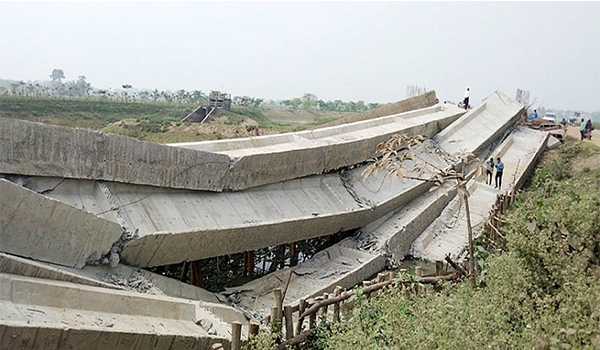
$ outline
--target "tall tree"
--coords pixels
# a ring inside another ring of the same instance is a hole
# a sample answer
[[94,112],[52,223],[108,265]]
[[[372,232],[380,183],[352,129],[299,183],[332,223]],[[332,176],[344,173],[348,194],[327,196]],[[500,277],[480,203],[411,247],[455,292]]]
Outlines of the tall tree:
[[62,69],[53,69],[53,70],[50,76],[50,77],[53,83],[54,82],[62,83],[62,79],[66,78],[65,77],[64,72]]

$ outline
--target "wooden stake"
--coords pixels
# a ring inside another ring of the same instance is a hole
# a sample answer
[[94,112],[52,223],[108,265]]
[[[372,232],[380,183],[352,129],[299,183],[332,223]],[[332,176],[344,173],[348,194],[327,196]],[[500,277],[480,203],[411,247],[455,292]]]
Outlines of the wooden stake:
[[275,318],[280,320],[281,318],[283,306],[283,294],[281,288],[277,288],[272,292],[274,292],[276,312]]
[[284,307],[285,328],[286,330],[286,339],[290,339],[293,338],[294,334],[293,324],[292,315],[292,307],[288,305]]
[[305,299],[300,299],[299,304],[299,314],[300,316],[298,320],[296,330],[296,334],[300,334],[302,331],[302,327],[304,319],[305,318],[301,316],[304,312],[306,308],[306,303]]
[[436,269],[436,276],[440,276],[443,272],[443,261],[435,261]]
[[[328,305],[324,305],[322,309],[322,315],[325,316],[327,315],[328,307]],[[323,300],[327,300],[329,297],[328,293],[324,293],[323,296]]]
[[231,323],[232,327],[232,338],[231,349],[234,350],[241,350],[241,332],[242,324],[239,322],[235,321]]
[[421,266],[416,266],[415,269],[415,274],[420,277],[424,276],[423,275],[423,271]]
[[251,319],[249,323],[248,332],[248,337],[249,341],[251,339],[259,333],[260,322],[259,321],[255,319]]
[[[333,322],[339,322],[340,320],[340,303],[339,301],[335,303],[334,302],[334,306],[333,313],[334,311],[333,318]],[[338,297],[341,293],[343,289],[341,286],[336,286],[334,290],[334,297]]]

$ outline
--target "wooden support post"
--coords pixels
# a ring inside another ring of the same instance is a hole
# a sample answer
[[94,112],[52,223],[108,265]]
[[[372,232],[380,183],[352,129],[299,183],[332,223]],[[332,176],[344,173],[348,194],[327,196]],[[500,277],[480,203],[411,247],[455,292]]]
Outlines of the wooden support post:
[[252,276],[254,273],[255,267],[255,263],[254,259],[255,259],[254,251],[248,251],[247,254],[247,270],[248,276]]
[[[322,314],[325,318],[327,316],[328,308],[328,307],[326,304],[325,306],[323,306],[322,310]],[[323,295],[323,300],[327,300],[329,297],[328,293],[325,292]]]
[[[333,317],[333,322],[339,322],[340,320],[340,302],[336,302],[334,305],[333,312],[334,312]],[[339,296],[342,292],[343,288],[340,286],[336,286],[334,290],[334,297],[335,297]]]
[[233,321],[231,325],[232,325],[232,336],[231,349],[234,350],[241,350],[241,332],[242,326],[241,322]]
[[[299,315],[302,315],[306,308],[306,303],[305,299],[300,299],[299,304]],[[304,319],[303,317],[299,317],[297,324],[296,330],[296,334],[300,334],[302,331],[302,327]]]
[[248,332],[248,338],[249,340],[258,335],[259,331],[260,323],[259,321],[255,319],[251,319],[249,323]]
[[421,266],[416,266],[415,269],[415,274],[420,277],[424,276],[423,275],[423,270]]
[[187,278],[189,263],[185,261],[183,263],[180,277],[180,281],[185,282],[186,282]]
[[393,281],[396,277],[396,271],[389,271],[388,276],[388,280]]
[[273,290],[275,299],[276,315],[276,319],[281,319],[283,307],[283,293],[281,288],[277,288]]
[[288,305],[284,307],[285,328],[286,330],[286,340],[290,339],[294,337],[294,333],[292,317],[292,307]]
[[298,253],[296,249],[296,243],[294,242],[293,241],[290,245],[290,266],[296,266],[298,262]]
[[191,272],[191,279],[190,284],[197,286],[204,289],[203,276],[200,261],[201,260],[198,260],[190,262]]
[[[309,329],[314,329],[316,326],[316,312],[314,312],[309,315]],[[316,301],[312,300],[310,301],[309,301],[307,306],[310,308]]]
[[436,276],[440,276],[443,272],[443,261],[435,261],[436,269]]

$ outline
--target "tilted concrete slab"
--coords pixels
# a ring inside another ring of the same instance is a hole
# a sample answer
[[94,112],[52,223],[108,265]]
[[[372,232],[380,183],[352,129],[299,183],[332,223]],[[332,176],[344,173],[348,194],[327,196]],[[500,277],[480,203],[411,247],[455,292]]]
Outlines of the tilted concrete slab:
[[[19,276],[0,274],[0,348],[10,349],[17,345],[41,346],[47,344],[43,349],[62,349],[66,348],[87,349],[102,349],[108,347],[116,349],[147,349],[160,344],[159,349],[209,349],[211,345],[218,342],[228,346],[230,341],[230,326],[207,310],[203,304],[195,301],[174,298],[143,295],[136,293]],[[210,326],[208,330],[202,327],[202,323]]]
[[0,252],[0,273],[70,282],[86,285],[121,290],[132,290],[155,295],[166,295],[171,297],[217,303],[218,299],[214,294],[204,289],[142,269],[136,269],[120,263],[117,267],[88,265],[80,269],[71,268],[24,258]]
[[81,267],[85,265],[87,260],[93,257],[97,258],[109,252],[112,246],[121,236],[123,231],[120,225],[98,217],[94,215],[17,185],[4,179],[0,179],[0,251],[72,267]]
[[231,158],[231,165],[227,179],[227,189],[237,190],[253,187],[259,184],[267,184],[326,172],[364,162],[374,157],[377,144],[388,139],[391,134],[402,133],[431,137],[460,117],[465,111],[453,105],[439,105],[385,117],[336,126],[292,133],[240,139],[190,143],[170,144],[174,146],[224,154]]
[[[470,190],[469,200],[471,211],[471,220],[475,235],[482,228],[496,199],[497,194],[522,187],[532,171],[540,156],[545,149],[549,134],[546,132],[542,132],[522,127],[518,127],[491,155],[495,159],[500,156],[505,165],[502,189],[498,190],[484,183],[471,181],[469,186]],[[461,208],[457,198],[450,203],[440,217],[428,227],[414,243],[411,249],[411,254],[415,257],[433,261],[444,259],[445,255],[450,254],[455,258],[463,251],[468,239],[464,208]]]
[[233,302],[244,309],[248,310],[259,317],[268,315],[270,308],[275,305],[273,290],[277,288],[284,289],[291,269],[292,273],[284,302],[285,305],[297,304],[300,299],[306,299],[320,295],[326,292],[330,293],[338,285],[345,288],[351,288],[384,269],[386,264],[386,258],[381,255],[358,250],[355,241],[351,239],[346,239],[331,247],[319,252],[309,259],[294,267],[279,270],[235,288],[228,288],[223,294],[227,296],[228,301]]
[[451,155],[461,151],[471,152],[477,156],[491,146],[489,145],[515,125],[524,109],[522,105],[516,102],[501,92],[496,91],[485,99],[481,104],[470,110],[456,121],[436,135],[434,138],[442,149]]
[[144,184],[162,187],[185,188],[221,191],[225,185],[224,179],[229,168],[229,157],[218,154],[172,147],[114,134],[108,134],[87,129],[71,128],[0,117],[0,173],[82,179],[95,179],[128,183]]
[[173,188],[216,191],[244,189],[325,172],[366,161],[374,155],[375,145],[391,134],[402,132],[432,136],[458,118],[464,111],[452,105],[441,105],[410,112],[344,125],[296,133],[257,137],[239,140],[213,141],[191,144],[180,144],[172,147],[127,137],[84,129],[75,129],[0,117],[0,173],[52,177],[99,180]]
[[[218,193],[165,189],[159,190],[152,187],[99,182],[87,182],[83,180],[65,180],[48,191],[39,183],[48,182],[47,178],[27,178],[18,180],[32,188],[44,191],[46,195],[94,213],[101,217],[118,222],[122,226],[139,236],[125,246],[121,257],[135,266],[154,266],[204,258],[266,247],[330,234],[365,225],[396,207],[413,199],[428,189],[429,185],[419,181],[408,180],[403,183],[383,181],[383,176],[361,180],[362,167],[338,174],[329,174],[288,181],[241,192]],[[441,160],[431,159],[440,164]]]

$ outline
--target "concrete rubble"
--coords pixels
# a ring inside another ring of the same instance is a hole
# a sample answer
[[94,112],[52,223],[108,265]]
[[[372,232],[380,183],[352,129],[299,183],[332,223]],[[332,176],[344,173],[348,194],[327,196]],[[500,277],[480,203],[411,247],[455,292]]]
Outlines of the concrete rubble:
[[[180,349],[206,349],[218,341],[229,347],[232,320],[243,323],[245,336],[249,318],[262,318],[274,304],[272,289],[282,288],[292,271],[285,305],[332,290],[338,285],[350,288],[389,266],[400,263],[408,253],[435,261],[447,254],[460,255],[466,235],[454,189],[444,197],[428,191],[431,184],[416,180],[394,181],[384,180],[386,174],[362,179],[365,161],[373,157],[375,145],[395,133],[423,134],[433,138],[434,154],[422,154],[435,165],[446,167],[456,163],[455,152],[469,151],[482,158],[501,156],[506,166],[503,190],[521,187],[547,143],[548,133],[514,127],[525,108],[497,91],[467,113],[451,105],[420,106],[415,110],[316,130],[244,139],[167,145],[160,145],[86,130],[55,127],[0,118],[0,348],[35,347],[44,349],[101,347],[108,344],[117,349]],[[139,268],[157,266],[251,250],[337,233],[353,229],[356,233],[294,267],[280,270],[218,295]],[[469,182],[475,227],[480,227],[498,192],[483,183]]]

